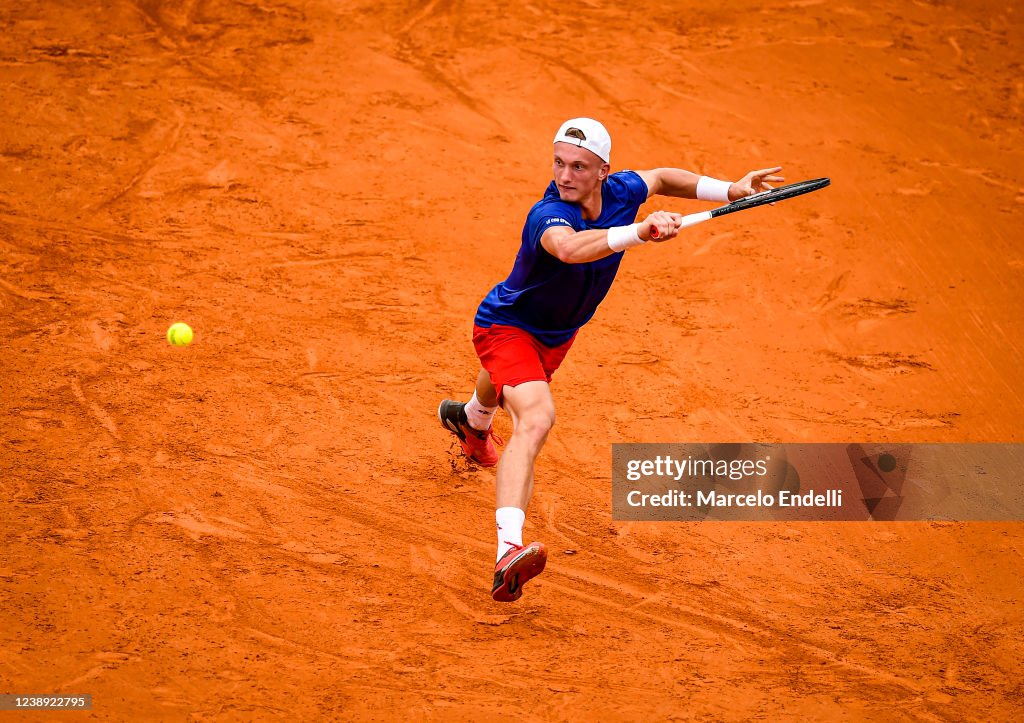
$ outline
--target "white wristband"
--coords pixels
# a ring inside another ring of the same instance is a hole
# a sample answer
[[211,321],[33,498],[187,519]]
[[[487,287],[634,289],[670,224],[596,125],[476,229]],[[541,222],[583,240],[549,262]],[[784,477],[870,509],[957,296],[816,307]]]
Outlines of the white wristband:
[[629,248],[646,243],[638,234],[639,224],[635,223],[634,224],[623,226],[612,227],[607,230],[607,241],[609,248],[616,252],[623,251]]
[[701,176],[698,181],[696,188],[696,198],[702,200],[729,202],[728,192],[732,182],[719,180],[705,176]]

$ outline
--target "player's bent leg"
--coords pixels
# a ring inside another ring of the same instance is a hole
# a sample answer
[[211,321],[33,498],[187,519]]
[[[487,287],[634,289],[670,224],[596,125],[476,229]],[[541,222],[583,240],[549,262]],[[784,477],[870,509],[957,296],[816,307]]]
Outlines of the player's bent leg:
[[498,526],[498,551],[491,597],[496,601],[509,602],[517,600],[522,596],[522,586],[544,569],[547,557],[546,548],[538,541],[526,546],[522,545],[522,528],[526,510],[532,493],[534,463],[555,421],[554,405],[548,385],[545,381],[531,381],[503,389],[504,406],[513,419],[513,433],[498,468],[496,487],[496,519]]
[[473,396],[469,402],[463,403],[448,399],[443,400],[438,409],[438,416],[442,425],[457,437],[464,453],[469,459],[484,467],[492,467],[497,464],[499,456],[494,443],[504,443],[491,429],[491,423],[498,406],[497,393],[486,370],[481,369]]
[[456,436],[464,453],[469,459],[483,467],[493,467],[498,463],[499,457],[494,442],[503,443],[490,427],[483,431],[476,429],[470,424],[466,409],[467,404],[445,399],[440,404],[438,410],[438,416],[442,425]]
[[487,407],[498,407],[498,398],[497,391],[492,382],[490,375],[485,369],[481,369],[476,384],[475,390],[480,403]]

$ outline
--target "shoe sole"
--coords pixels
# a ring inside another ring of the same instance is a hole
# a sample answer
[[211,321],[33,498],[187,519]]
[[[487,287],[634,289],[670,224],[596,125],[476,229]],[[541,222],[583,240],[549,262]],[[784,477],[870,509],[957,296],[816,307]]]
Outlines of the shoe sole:
[[438,417],[443,427],[447,430],[455,434],[461,441],[462,437],[461,431],[457,428],[452,428],[443,413],[443,409],[450,400],[442,400],[437,411]]
[[492,590],[492,599],[499,602],[515,602],[522,596],[522,588],[527,582],[541,573],[546,566],[547,554],[543,546],[537,547],[528,547],[519,553],[504,569],[502,573],[502,585]]

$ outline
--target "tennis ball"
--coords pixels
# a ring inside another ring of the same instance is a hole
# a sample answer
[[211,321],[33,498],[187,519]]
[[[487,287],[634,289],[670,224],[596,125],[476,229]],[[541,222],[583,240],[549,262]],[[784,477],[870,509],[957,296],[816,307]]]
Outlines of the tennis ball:
[[175,346],[185,346],[191,343],[193,339],[193,331],[186,323],[178,322],[171,325],[167,332],[168,341]]

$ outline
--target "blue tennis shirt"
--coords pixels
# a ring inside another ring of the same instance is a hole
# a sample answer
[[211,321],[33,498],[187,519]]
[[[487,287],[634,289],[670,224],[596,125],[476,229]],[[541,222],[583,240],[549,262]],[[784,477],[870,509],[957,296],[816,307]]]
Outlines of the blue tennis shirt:
[[523,228],[521,245],[510,275],[490,291],[478,307],[474,324],[486,328],[495,324],[512,326],[526,330],[547,346],[554,347],[567,342],[577,330],[589,321],[608,292],[618,270],[623,254],[619,252],[595,261],[576,264],[564,263],[546,251],[540,241],[544,231],[553,226],[566,226],[578,231],[609,228],[634,223],[639,207],[647,200],[648,188],[635,171],[625,170],[610,174],[602,186],[602,206],[600,215],[596,220],[585,221],[579,204],[561,201],[554,180],[550,183],[542,199],[531,208]]

